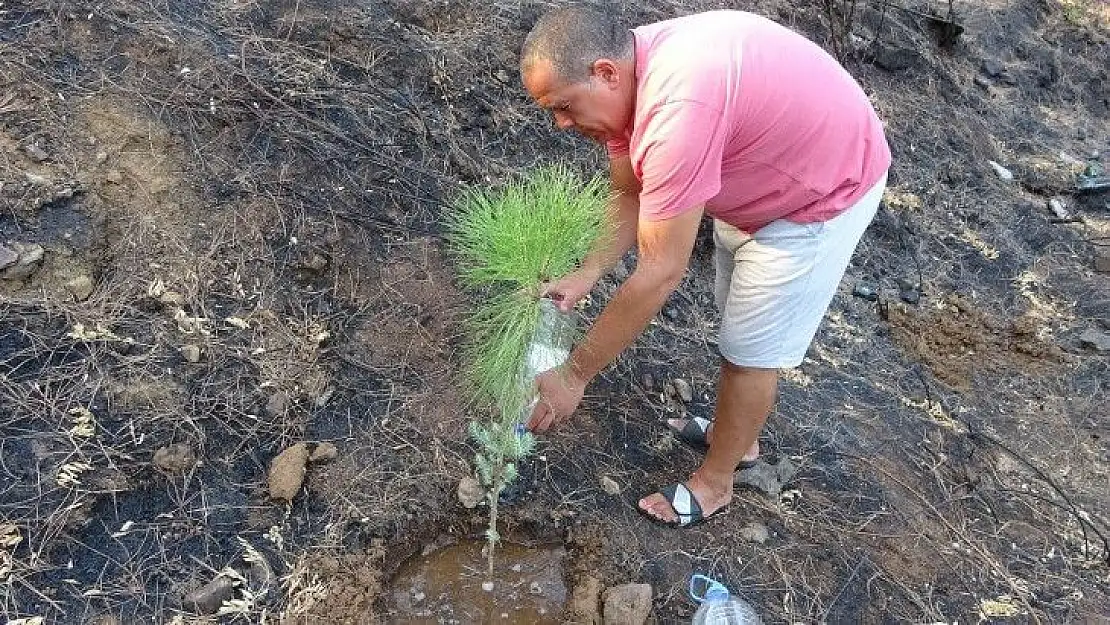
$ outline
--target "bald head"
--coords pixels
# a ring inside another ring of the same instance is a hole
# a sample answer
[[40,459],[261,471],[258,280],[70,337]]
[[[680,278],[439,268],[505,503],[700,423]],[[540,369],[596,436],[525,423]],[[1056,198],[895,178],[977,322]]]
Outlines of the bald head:
[[539,64],[548,64],[559,79],[575,83],[587,80],[591,75],[593,64],[599,59],[625,60],[631,58],[633,50],[633,39],[630,31],[621,24],[611,12],[587,5],[575,5],[552,10],[540,18],[528,35],[521,50],[520,67],[522,75],[526,75]]

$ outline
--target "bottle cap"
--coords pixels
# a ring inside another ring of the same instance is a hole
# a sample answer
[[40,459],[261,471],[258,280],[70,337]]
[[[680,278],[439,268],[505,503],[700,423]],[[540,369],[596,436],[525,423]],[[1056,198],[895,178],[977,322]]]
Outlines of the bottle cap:
[[[691,576],[689,587],[689,595],[696,601],[700,603],[706,601],[721,601],[729,599],[729,591],[724,585],[713,579],[703,575],[697,574]],[[696,591],[700,584],[703,589],[703,595],[699,596]]]

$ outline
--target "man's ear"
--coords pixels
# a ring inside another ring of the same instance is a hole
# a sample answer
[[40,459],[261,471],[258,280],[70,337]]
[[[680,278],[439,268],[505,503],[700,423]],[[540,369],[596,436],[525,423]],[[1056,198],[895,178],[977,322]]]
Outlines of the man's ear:
[[601,58],[592,63],[591,70],[592,75],[600,79],[611,88],[615,88],[619,83],[621,78],[619,68],[616,62],[611,59],[605,58]]

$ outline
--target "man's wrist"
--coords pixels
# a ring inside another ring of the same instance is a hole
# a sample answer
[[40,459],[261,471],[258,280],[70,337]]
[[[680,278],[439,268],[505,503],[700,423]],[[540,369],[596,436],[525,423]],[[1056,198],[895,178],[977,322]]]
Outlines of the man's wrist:
[[565,371],[567,375],[571,377],[571,381],[580,385],[583,389],[597,373],[590,370],[587,363],[582,362],[581,354],[579,349],[574,349],[570,354],[565,364]]

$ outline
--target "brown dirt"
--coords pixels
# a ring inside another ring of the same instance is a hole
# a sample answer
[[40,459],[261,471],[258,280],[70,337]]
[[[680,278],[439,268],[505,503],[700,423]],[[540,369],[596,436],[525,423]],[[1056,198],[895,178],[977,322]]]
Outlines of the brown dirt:
[[927,365],[935,376],[943,382],[962,389],[969,389],[976,375],[997,375],[1024,369],[1040,375],[1051,375],[1054,369],[1068,360],[1067,355],[1056,345],[1040,337],[1044,330],[1034,318],[1024,316],[1009,322],[996,320],[960,297],[950,297],[936,306],[925,310],[895,304],[890,307],[887,318],[891,329],[891,336],[900,348],[917,360]]

